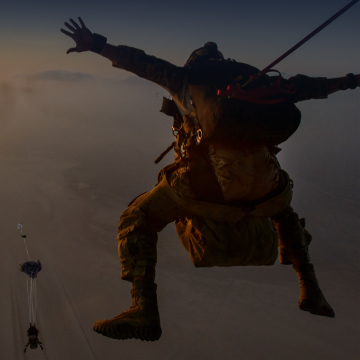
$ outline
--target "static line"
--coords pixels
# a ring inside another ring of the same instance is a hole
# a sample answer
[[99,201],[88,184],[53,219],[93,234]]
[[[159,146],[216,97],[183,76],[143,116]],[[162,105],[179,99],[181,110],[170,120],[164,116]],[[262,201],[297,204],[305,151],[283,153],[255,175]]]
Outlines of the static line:
[[353,1],[344,7],[335,14],[321,25],[308,35],[286,52],[258,73],[254,74],[253,78],[251,78],[244,84],[240,87],[244,87],[256,79],[268,72],[273,66],[277,64],[293,52],[323,29],[340,16],[350,8],[358,2],[360,1],[360,0],[353,0]]
[[[28,258],[29,262],[30,260],[30,259],[27,246],[25,238],[24,237],[24,242],[27,254]],[[22,234],[22,231],[21,232]]]

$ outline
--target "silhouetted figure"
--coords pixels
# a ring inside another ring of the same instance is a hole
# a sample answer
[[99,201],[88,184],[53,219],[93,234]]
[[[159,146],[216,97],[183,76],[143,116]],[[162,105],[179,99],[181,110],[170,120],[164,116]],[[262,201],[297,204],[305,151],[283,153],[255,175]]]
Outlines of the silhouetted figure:
[[252,75],[261,72],[257,68],[225,58],[212,41],[193,52],[183,67],[176,66],[164,60],[148,55],[142,50],[123,45],[115,46],[108,44],[105,37],[91,32],[79,17],[80,26],[71,19],[62,32],[73,39],[77,45],[66,53],[90,51],[100,54],[111,61],[113,66],[133,73],[157,84],[169,92],[173,100],[165,100],[161,111],[175,118],[172,129],[176,140],[169,149],[175,148],[175,162],[160,170],[156,187],[132,201],[120,218],[118,229],[118,247],[121,266],[121,278],[132,282],[132,307],[112,319],[94,322],[94,330],[105,336],[118,339],[133,338],[150,341],[160,339],[161,331],[156,292],[155,276],[157,235],[167,224],[174,222],[180,239],[196,267],[219,266],[272,265],[279,254],[281,264],[292,264],[299,279],[300,289],[299,308],[313,314],[334,317],[335,313],[321,292],[307,251],[312,238],[305,228],[305,223],[291,207],[293,182],[285,171],[281,169],[276,155],[280,150],[277,145],[287,140],[296,130],[300,123],[300,113],[294,103],[311,99],[324,99],[336,91],[356,88],[360,82],[359,75],[349,74],[345,77],[330,79],[298,75],[286,80],[279,76],[273,77],[266,75],[252,82],[246,89],[261,90],[260,99],[239,100],[229,96],[220,96],[230,85],[242,88]]
[[28,340],[28,341],[25,346],[24,350],[24,354],[26,351],[29,344],[31,349],[36,349],[38,346],[38,344],[43,351],[43,348],[42,343],[38,337],[39,330],[37,329],[35,324],[30,323],[30,326],[27,332]]

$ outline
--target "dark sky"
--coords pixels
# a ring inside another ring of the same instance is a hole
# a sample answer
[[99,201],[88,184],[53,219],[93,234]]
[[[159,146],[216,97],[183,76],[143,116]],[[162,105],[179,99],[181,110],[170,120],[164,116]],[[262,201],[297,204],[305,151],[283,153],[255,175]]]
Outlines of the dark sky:
[[[106,71],[94,63],[85,61],[85,57],[76,56],[66,57],[65,50],[71,46],[71,41],[58,31],[70,17],[75,19],[80,15],[89,28],[108,37],[110,43],[138,47],[153,55],[164,58],[178,65],[183,65],[192,50],[201,46],[208,41],[216,41],[225,56],[263,68],[287,50],[348,3],[344,0],[287,1],[283,0],[267,1],[262,0],[246,1],[209,1],[205,2],[200,0],[175,2],[163,1],[99,1],[26,1],[22,0],[2,5],[0,17],[0,39],[2,46],[2,53],[0,78],[18,73],[57,69],[101,73]],[[310,75],[325,76],[341,75],[346,71],[355,71],[359,58],[359,48],[358,43],[360,6],[357,4],[295,53],[281,63],[278,68],[287,73],[306,73]]]

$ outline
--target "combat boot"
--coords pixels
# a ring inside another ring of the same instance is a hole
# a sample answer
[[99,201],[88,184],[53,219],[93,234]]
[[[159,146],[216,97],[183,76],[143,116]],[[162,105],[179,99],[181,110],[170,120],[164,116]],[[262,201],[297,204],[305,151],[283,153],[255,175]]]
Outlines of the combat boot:
[[330,317],[335,317],[334,311],[325,298],[319,286],[314,270],[313,264],[308,263],[304,263],[300,264],[294,264],[293,266],[299,279],[300,289],[299,309],[310,312],[312,314]]
[[301,310],[308,311],[312,314],[320,315],[330,317],[335,317],[334,311],[326,300],[319,286],[314,270],[314,266],[310,263],[310,259],[308,251],[308,247],[312,239],[311,235],[305,228],[305,218],[299,219],[297,212],[296,214],[290,206],[289,208],[272,218],[273,223],[279,235],[279,256],[281,264],[293,264],[293,267],[299,279],[300,291],[299,307]]
[[297,215],[290,206],[288,209],[272,218],[273,223],[278,233],[279,239],[279,259],[281,264],[309,263],[310,259],[308,251],[308,247],[312,239],[311,235],[305,228],[305,219],[303,218],[299,219],[298,213]]
[[135,280],[131,289],[132,301],[132,305],[128,310],[109,320],[100,320],[95,322],[93,326],[93,330],[105,336],[116,339],[138,339],[148,341],[154,341],[160,338],[162,331],[160,325],[160,319],[158,309],[157,298],[156,294],[157,284],[144,280]]

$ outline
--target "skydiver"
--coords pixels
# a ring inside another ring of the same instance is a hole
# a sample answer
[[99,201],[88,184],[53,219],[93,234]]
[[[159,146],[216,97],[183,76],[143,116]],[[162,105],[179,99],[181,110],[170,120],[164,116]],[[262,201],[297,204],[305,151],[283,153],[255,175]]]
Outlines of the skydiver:
[[[238,66],[229,60],[225,60],[215,43],[210,42],[193,52],[184,67],[179,67],[134,48],[122,45],[118,47],[108,44],[105,37],[91,32],[79,17],[80,26],[72,19],[64,24],[70,31],[60,29],[77,44],[66,53],[92,51],[110,60],[115,67],[129,71],[161,86],[169,92],[175,104],[174,116],[178,123],[174,122],[173,130],[176,137],[175,162],[160,170],[157,187],[134,200],[120,218],[118,230],[118,247],[121,266],[121,278],[132,282],[132,307],[112,319],[94,322],[94,330],[105,336],[117,339],[133,338],[150,341],[159,340],[161,331],[156,292],[155,276],[157,233],[174,220],[181,241],[190,254],[195,266],[272,265],[277,257],[277,245],[280,250],[280,264],[292,264],[300,283],[299,308],[312,314],[334,317],[335,313],[320,289],[308,252],[311,236],[305,228],[305,220],[299,218],[290,205],[292,196],[292,181],[286,172],[282,170],[276,157],[278,150],[277,145],[292,135],[300,122],[291,106],[280,108],[289,110],[289,121],[279,124],[275,115],[270,119],[274,107],[268,108],[243,102],[237,112],[230,110],[235,101],[218,97],[216,91],[238,81],[245,81],[260,70],[249,65],[237,63],[242,70],[238,73],[225,69]],[[353,89],[360,85],[360,75],[349,75],[333,79],[308,77],[303,75],[298,75],[287,80],[282,79],[279,85],[289,90],[286,96],[292,104],[300,101],[312,99],[326,99],[328,95],[340,90]],[[219,67],[225,65],[224,77],[213,80]],[[272,85],[272,78],[264,77],[264,86]]]
[[28,341],[25,346],[24,350],[24,354],[26,351],[29,344],[31,349],[36,349],[38,346],[38,344],[43,351],[43,348],[42,343],[38,337],[39,330],[37,329],[35,324],[30,323],[30,326],[28,330],[27,331]]

